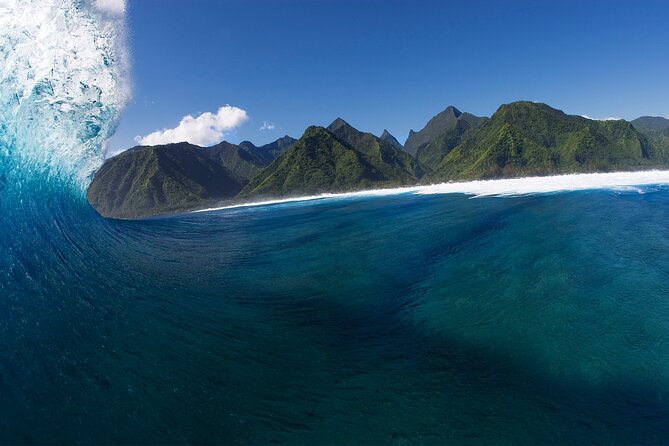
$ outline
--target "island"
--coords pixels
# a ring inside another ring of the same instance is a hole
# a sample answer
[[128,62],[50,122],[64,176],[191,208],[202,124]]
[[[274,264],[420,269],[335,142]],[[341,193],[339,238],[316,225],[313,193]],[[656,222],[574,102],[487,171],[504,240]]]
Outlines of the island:
[[669,120],[661,117],[641,117],[630,122],[623,120],[595,120],[568,114],[542,103],[521,101],[501,105],[491,117],[479,117],[450,106],[429,120],[423,129],[411,132],[403,145],[385,129],[380,137],[358,130],[339,117],[326,127],[310,126],[298,140],[287,135],[267,145],[257,146],[247,140],[237,145],[224,141],[212,147],[200,147],[186,142],[155,146],[137,146],[106,160],[92,181],[87,194],[88,201],[102,216],[114,218],[138,218],[272,198],[289,197],[468,180],[507,178],[577,173],[644,170],[669,167]]

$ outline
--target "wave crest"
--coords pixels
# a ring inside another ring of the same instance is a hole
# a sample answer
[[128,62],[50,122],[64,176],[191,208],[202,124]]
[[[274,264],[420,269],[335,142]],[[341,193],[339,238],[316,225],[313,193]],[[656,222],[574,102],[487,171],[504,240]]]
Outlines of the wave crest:
[[22,183],[29,176],[44,176],[57,179],[83,193],[92,175],[104,160],[104,142],[113,133],[119,115],[129,96],[127,69],[129,65],[124,39],[125,31],[123,14],[113,14],[91,2],[76,0],[0,0],[0,101],[0,151],[2,155],[2,188]]

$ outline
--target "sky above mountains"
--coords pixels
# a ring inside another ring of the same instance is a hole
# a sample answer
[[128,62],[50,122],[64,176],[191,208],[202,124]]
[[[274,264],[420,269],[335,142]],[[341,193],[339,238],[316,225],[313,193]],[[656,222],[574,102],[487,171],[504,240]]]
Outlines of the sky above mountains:
[[380,135],[385,127],[403,143],[410,129],[417,130],[449,104],[478,115],[491,115],[500,104],[520,100],[543,101],[568,113],[600,118],[635,118],[642,115],[669,116],[669,25],[669,1],[566,0],[550,1],[445,1],[317,0],[305,1],[283,0],[129,0],[126,7],[132,67],[133,97],[108,148],[111,154],[140,143],[153,144],[185,139],[206,146],[221,141],[266,143],[286,134],[297,137],[311,124],[327,125],[339,115],[359,129]]

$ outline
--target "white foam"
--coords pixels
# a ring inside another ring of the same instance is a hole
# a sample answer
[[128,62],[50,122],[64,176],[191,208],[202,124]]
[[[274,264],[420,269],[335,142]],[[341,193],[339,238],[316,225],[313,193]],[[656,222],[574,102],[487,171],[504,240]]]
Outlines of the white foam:
[[649,171],[577,174],[550,176],[462,182],[453,182],[432,185],[373,190],[335,194],[324,194],[309,196],[287,198],[237,204],[193,211],[197,213],[229,209],[328,199],[340,199],[370,196],[384,196],[406,194],[426,195],[433,194],[463,194],[479,197],[493,196],[498,197],[603,189],[643,193],[643,186],[662,185],[669,185],[669,170],[653,170]]
[[379,196],[396,195],[406,193],[416,193],[420,187],[416,186],[414,187],[395,188],[383,189],[378,189],[345,193],[325,193],[317,195],[286,198],[244,203],[204,209],[192,211],[192,213],[208,212],[227,209],[231,209],[247,207],[263,206],[295,202],[301,202],[328,199],[335,199],[370,196]]
[[49,173],[64,179],[69,178],[83,191],[105,158],[101,146],[114,130],[116,121],[129,96],[128,71],[129,62],[125,45],[125,0],[0,0],[0,121],[3,125],[0,146],[8,148],[8,154],[24,170],[36,174]]
[[479,196],[509,196],[531,194],[563,192],[598,189],[611,189],[620,190],[637,186],[660,185],[669,184],[669,170],[662,171],[654,170],[648,171],[578,174],[493,180],[449,183],[427,186],[416,191],[419,194],[432,194],[461,193]]

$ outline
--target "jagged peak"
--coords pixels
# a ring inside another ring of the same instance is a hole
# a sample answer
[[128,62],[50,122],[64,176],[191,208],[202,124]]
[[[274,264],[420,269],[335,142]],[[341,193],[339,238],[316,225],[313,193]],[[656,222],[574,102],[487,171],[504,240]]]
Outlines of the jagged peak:
[[450,114],[457,118],[461,116],[462,112],[454,106],[450,105],[446,108],[446,109],[441,112],[441,114]]
[[449,106],[441,112],[431,118],[426,125],[421,131],[425,130],[436,124],[440,122],[444,122],[444,118],[445,120],[453,122],[453,120],[457,120],[463,113],[453,106]]
[[383,132],[379,139],[384,140],[398,141],[397,140],[386,128]]
[[390,144],[396,148],[401,150],[403,147],[401,143],[386,129],[384,129],[383,133],[379,139],[385,142]]
[[350,124],[349,124],[344,120],[342,118],[338,117],[327,127],[327,130],[334,132],[343,127],[350,127]]

